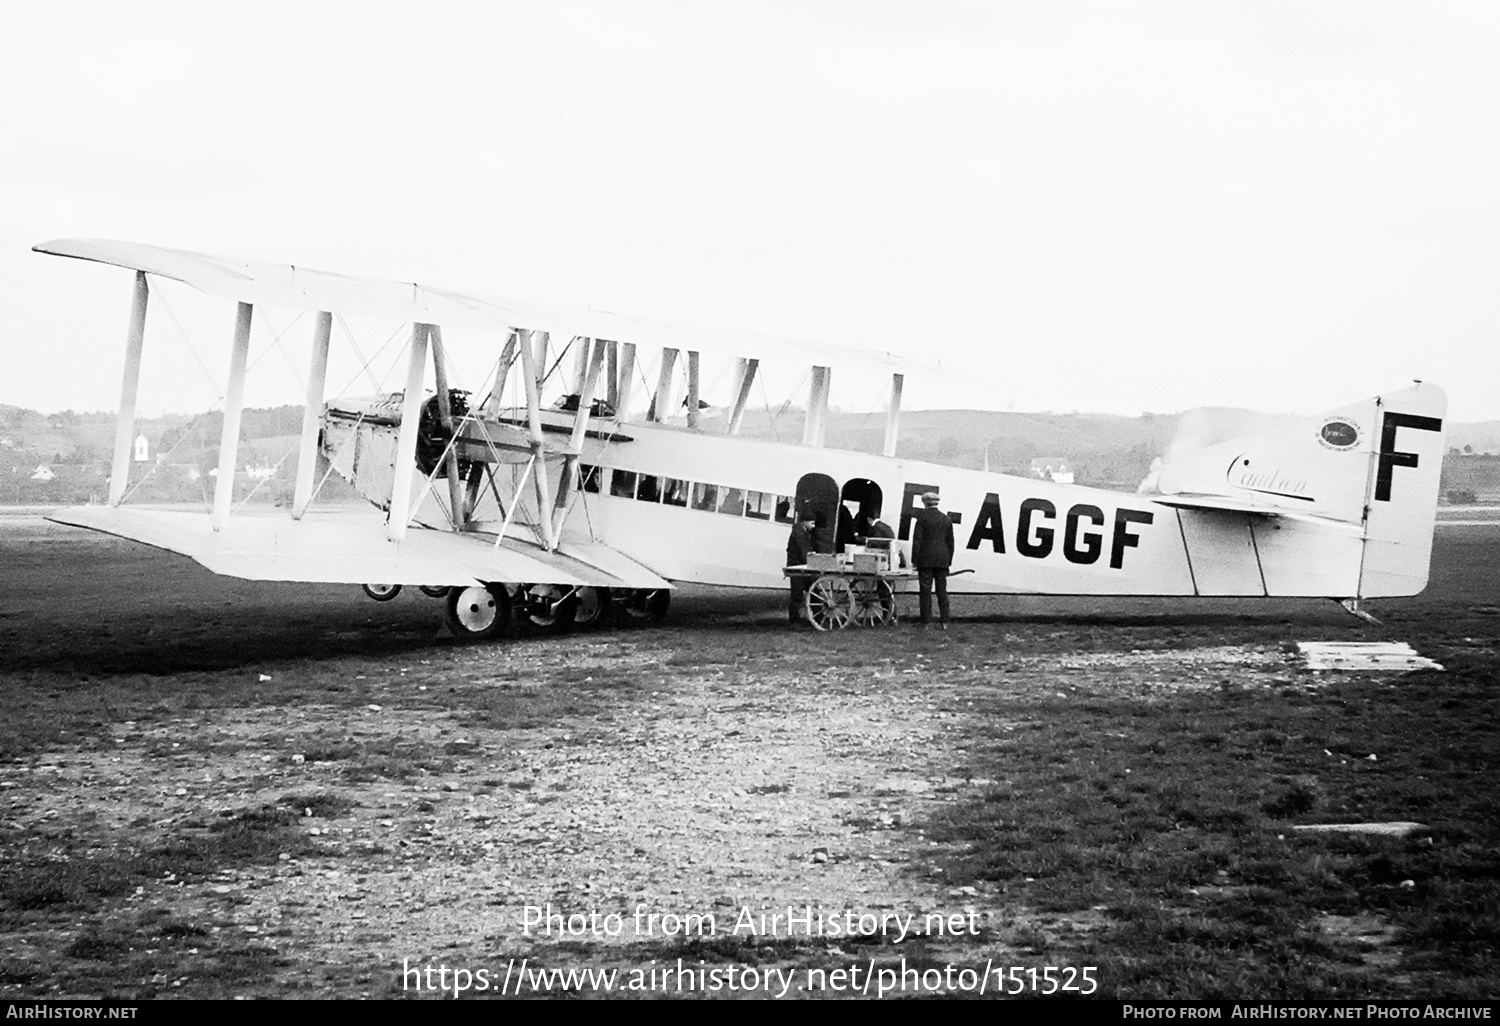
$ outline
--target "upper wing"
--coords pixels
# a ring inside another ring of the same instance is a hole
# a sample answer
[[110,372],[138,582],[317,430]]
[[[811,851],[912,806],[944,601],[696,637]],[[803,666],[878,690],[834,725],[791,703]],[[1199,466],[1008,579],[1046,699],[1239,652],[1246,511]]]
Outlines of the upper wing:
[[670,588],[669,582],[613,549],[598,544],[565,546],[553,553],[515,538],[494,546],[493,536],[426,530],[409,531],[400,543],[387,540],[383,521],[366,515],[310,515],[299,522],[277,516],[242,515],[231,518],[222,531],[213,530],[208,514],[107,506],[82,506],[50,513],[49,520],[135,540],[191,557],[211,571],[244,579],[299,582],[461,585],[495,581],[633,588]]
[[37,252],[109,264],[172,278],[207,293],[250,303],[366,315],[407,321],[505,331],[516,329],[548,330],[558,335],[605,339],[731,356],[835,366],[855,364],[873,365],[895,371],[934,368],[889,353],[816,344],[755,333],[669,324],[602,311],[576,310],[546,304],[499,302],[413,283],[355,277],[283,264],[251,261],[113,240],[67,238],[33,246]]

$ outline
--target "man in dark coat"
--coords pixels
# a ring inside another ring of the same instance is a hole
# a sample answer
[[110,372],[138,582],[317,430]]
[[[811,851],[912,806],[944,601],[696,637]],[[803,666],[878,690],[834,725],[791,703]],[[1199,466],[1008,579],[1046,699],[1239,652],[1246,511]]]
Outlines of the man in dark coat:
[[[813,535],[814,516],[806,511],[800,511],[790,533],[787,546],[787,567],[806,565],[809,552],[815,551]],[[790,622],[796,624],[802,621],[804,598],[808,580],[807,576],[793,576],[788,579],[790,588],[788,610]]]
[[856,543],[856,531],[855,520],[844,503],[840,502],[837,507],[835,537],[835,552],[843,553],[848,545]]
[[920,618],[924,626],[930,622],[933,590],[937,593],[941,629],[946,630],[949,614],[947,579],[953,558],[955,545],[952,521],[938,507],[940,501],[937,492],[927,492],[922,497],[924,508],[914,514],[912,537],[912,565],[918,570]]

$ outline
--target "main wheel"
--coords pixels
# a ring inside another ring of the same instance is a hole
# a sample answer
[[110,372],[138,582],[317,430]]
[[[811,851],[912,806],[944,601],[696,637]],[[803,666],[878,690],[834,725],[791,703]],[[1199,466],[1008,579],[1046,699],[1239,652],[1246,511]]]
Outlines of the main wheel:
[[851,592],[848,580],[824,575],[815,579],[808,587],[804,601],[809,620],[817,630],[841,629],[848,626],[852,619],[853,609]]
[[446,597],[449,591],[449,586],[440,586],[422,585],[418,588],[423,594],[429,597],[438,598]]
[[612,592],[612,604],[621,622],[634,625],[652,624],[661,622],[667,614],[670,601],[670,591],[666,589],[617,589]]
[[552,584],[523,585],[516,598],[520,604],[518,612],[521,624],[541,633],[558,633],[566,629],[573,623],[578,603],[574,588]]
[[449,588],[445,608],[445,623],[453,634],[463,640],[485,640],[503,636],[508,630],[511,620],[511,600],[503,584],[488,584]]
[[852,621],[857,626],[885,626],[896,623],[896,605],[894,593],[889,583],[873,578],[856,578],[850,582],[852,613]]
[[609,588],[581,587],[576,590],[576,601],[573,621],[575,626],[585,628],[600,626],[608,622],[611,614],[611,597]]
[[393,585],[387,584],[362,584],[362,589],[371,599],[382,602],[389,601],[397,597],[402,590],[402,586],[398,584]]

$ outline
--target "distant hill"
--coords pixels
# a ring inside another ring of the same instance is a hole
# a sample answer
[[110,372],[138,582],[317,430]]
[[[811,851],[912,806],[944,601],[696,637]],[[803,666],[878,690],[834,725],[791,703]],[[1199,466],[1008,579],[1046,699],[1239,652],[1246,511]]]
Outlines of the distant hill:
[[[956,466],[1027,475],[1035,458],[1065,459],[1079,484],[1133,491],[1147,474],[1153,459],[1166,454],[1175,441],[1209,444],[1289,419],[1235,409],[1202,409],[1180,414],[1127,416],[1080,413],[1028,413],[973,410],[904,410],[898,456]],[[12,406],[0,406],[0,503],[82,503],[105,495],[113,446],[114,414],[106,412],[45,414]],[[205,474],[215,467],[223,414],[214,412],[195,418],[182,414],[139,420],[137,429],[146,439],[151,461],[177,469],[155,471],[140,497],[187,502],[205,496]],[[255,491],[257,498],[282,500],[295,476],[295,449],[302,416],[300,405],[243,411],[241,467],[275,468]],[[1450,451],[1444,467],[1444,489],[1500,498],[1500,421],[1448,425]],[[830,412],[825,440],[829,447],[876,453],[884,446],[885,422],[883,413]],[[803,411],[789,407],[777,412],[747,411],[744,435],[798,442],[802,436]],[[38,466],[54,468],[51,482],[32,479]],[[722,420],[710,416],[704,429],[722,430]],[[343,485],[334,477],[328,484],[342,498]]]

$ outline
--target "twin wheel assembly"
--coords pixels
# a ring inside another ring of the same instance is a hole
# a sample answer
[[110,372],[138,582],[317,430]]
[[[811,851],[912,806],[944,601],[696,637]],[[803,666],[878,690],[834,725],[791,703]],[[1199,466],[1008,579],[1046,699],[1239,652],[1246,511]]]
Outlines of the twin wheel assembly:
[[850,626],[890,626],[897,622],[895,593],[890,583],[877,576],[857,576],[824,574],[817,577],[808,584],[803,601],[807,620],[818,630],[841,629]]
[[[446,587],[420,586],[423,595],[445,598],[445,623],[453,634],[463,640],[483,640],[507,636],[515,623],[538,634],[558,633],[572,627],[599,627],[613,620],[627,625],[659,622],[667,613],[671,593],[665,589],[618,589],[548,584],[494,584]],[[362,585],[366,595],[378,601],[391,601],[402,591],[401,585]]]

